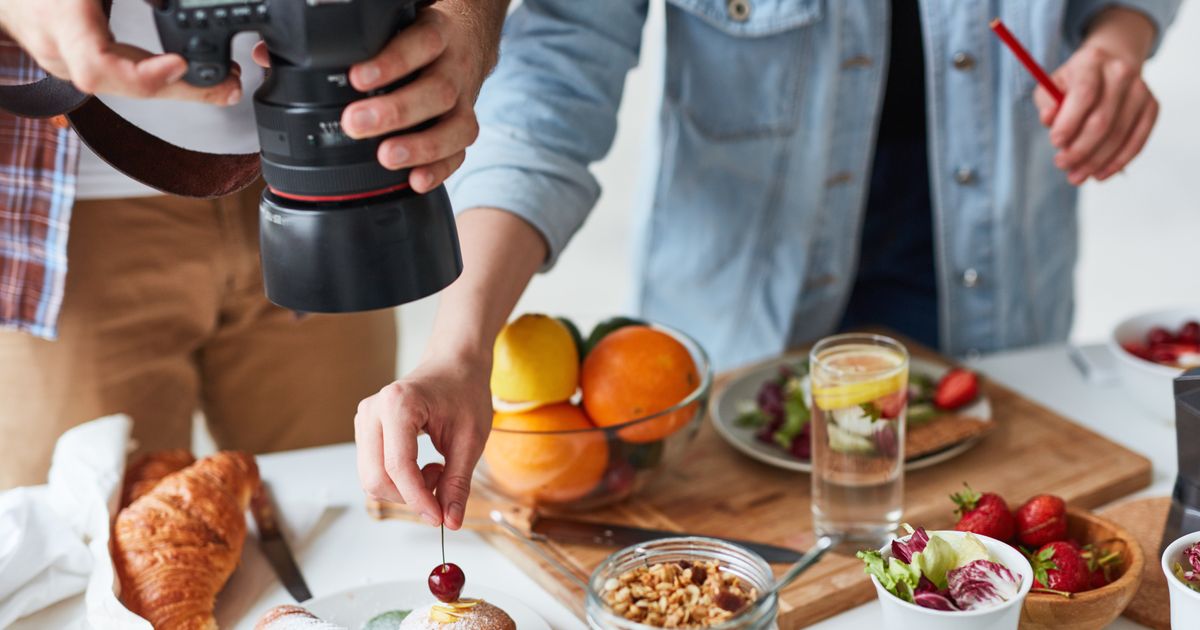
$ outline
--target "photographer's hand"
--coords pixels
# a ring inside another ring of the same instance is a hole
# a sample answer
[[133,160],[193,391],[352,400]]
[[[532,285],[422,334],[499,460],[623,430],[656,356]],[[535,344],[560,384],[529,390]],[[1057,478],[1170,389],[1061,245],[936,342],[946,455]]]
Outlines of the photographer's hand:
[[[464,161],[466,148],[474,141],[479,131],[473,107],[482,82],[497,60],[500,30],[509,0],[442,0],[419,12],[415,22],[400,32],[379,55],[351,68],[350,79],[354,88],[364,92],[381,88],[414,73],[418,74],[412,82],[388,94],[362,100],[347,107],[341,121],[343,130],[353,138],[376,137],[409,128],[436,118],[431,128],[389,139],[380,144],[378,161],[388,169],[411,168],[409,183],[416,192],[425,193],[440,185]],[[255,60],[264,66],[270,63],[265,46],[255,48]]]
[[196,88],[182,81],[187,68],[186,61],[179,55],[156,55],[139,48],[119,43],[114,40],[98,0],[3,0],[0,4],[0,26],[49,74],[71,82],[81,91],[94,94],[109,94],[140,98],[163,98],[198,101],[221,105],[235,104],[243,94],[237,70],[221,84],[210,88]]

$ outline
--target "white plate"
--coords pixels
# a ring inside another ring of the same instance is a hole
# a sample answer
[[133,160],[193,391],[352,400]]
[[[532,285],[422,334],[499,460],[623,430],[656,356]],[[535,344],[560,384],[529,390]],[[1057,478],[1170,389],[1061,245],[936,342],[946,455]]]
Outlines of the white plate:
[[[343,626],[351,630],[359,630],[370,619],[382,613],[395,610],[414,610],[434,602],[425,582],[411,581],[396,581],[368,585],[313,599],[303,604],[306,609],[327,622]],[[483,586],[472,586],[469,582],[462,596],[483,599],[506,611],[520,630],[550,630],[549,624],[521,601],[507,594]]]
[[[797,364],[808,360],[802,356],[787,356],[773,360],[739,374],[716,394],[711,415],[712,424],[718,433],[736,449],[753,458],[776,467],[803,472],[811,472],[811,463],[797,459],[779,448],[759,441],[755,437],[756,429],[739,427],[734,423],[745,400],[754,401],[762,385],[778,376],[780,367]],[[906,462],[906,470],[915,470],[935,465],[962,454],[976,444],[983,436],[976,436],[935,452]],[[982,422],[992,422],[991,402],[983,395],[973,403],[955,413]],[[938,380],[949,370],[947,366],[912,356],[910,363],[910,371]]]

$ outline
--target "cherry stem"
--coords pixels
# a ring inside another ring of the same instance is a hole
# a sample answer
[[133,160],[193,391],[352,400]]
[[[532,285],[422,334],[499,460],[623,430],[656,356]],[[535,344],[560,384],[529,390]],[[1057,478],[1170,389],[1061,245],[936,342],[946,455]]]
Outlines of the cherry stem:
[[443,567],[446,565],[445,554],[445,533],[444,522],[441,526],[441,542],[442,562]]

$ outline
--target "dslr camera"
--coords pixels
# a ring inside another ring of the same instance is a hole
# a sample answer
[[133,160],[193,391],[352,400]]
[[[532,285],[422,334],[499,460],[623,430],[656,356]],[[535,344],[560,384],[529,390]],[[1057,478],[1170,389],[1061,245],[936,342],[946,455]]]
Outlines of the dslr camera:
[[458,277],[462,265],[453,213],[444,186],[421,196],[408,188],[408,170],[389,171],[377,162],[377,149],[384,138],[354,140],[343,132],[339,121],[346,106],[358,100],[394,90],[414,77],[408,77],[370,94],[353,89],[347,76],[352,65],[376,56],[397,33],[411,24],[430,2],[417,0],[159,0],[154,3],[156,26],[165,51],[182,55],[189,63],[185,81],[200,87],[217,85],[231,73],[231,41],[236,34],[252,30],[261,35],[270,54],[271,66],[264,84],[253,97],[261,154],[262,175],[267,185],[260,207],[260,243],[266,294],[274,303],[303,312],[347,312],[389,307],[418,299],[442,290]]

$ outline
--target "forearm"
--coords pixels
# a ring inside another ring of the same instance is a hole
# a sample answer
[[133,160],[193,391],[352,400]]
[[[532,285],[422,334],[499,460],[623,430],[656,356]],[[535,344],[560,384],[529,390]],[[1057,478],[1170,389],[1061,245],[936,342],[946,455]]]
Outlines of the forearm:
[[1136,67],[1140,67],[1150,55],[1157,32],[1155,24],[1140,11],[1114,6],[1105,9],[1096,15],[1088,26],[1084,42],[1086,46],[1097,46],[1123,58]]
[[540,233],[527,222],[510,212],[489,208],[475,208],[461,213],[457,219],[464,266],[462,276],[442,292],[430,342],[425,353],[427,358],[434,355],[485,361],[489,364],[494,339],[507,320],[529,281],[545,261],[548,251],[547,246]]
[[497,63],[502,27],[511,0],[442,0],[435,5],[469,28],[475,37],[475,43],[484,54],[481,60],[483,64],[481,77],[487,76]]

